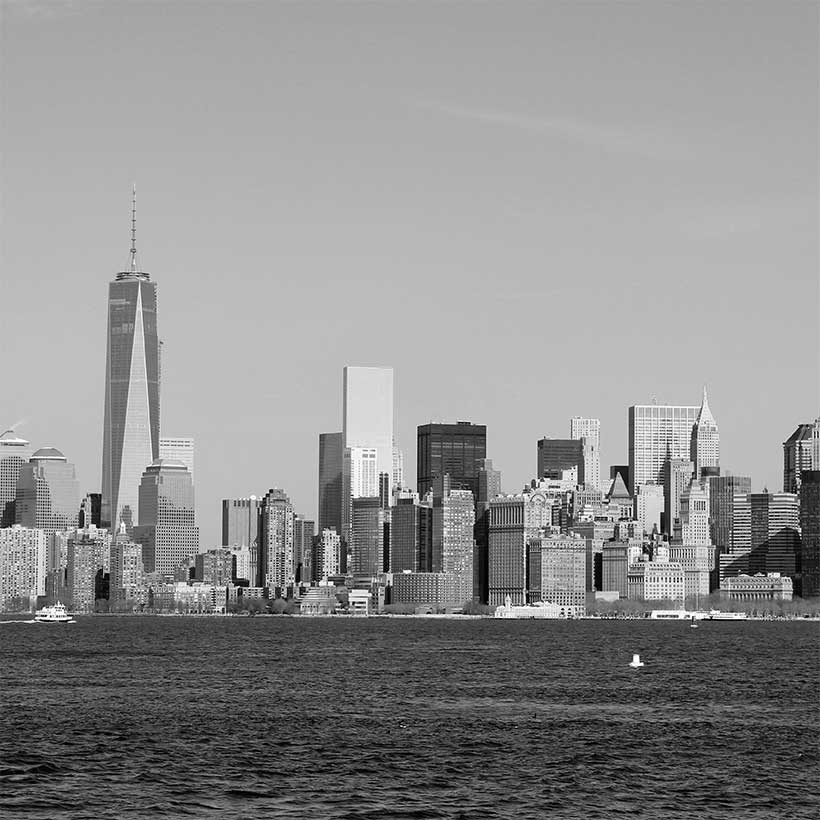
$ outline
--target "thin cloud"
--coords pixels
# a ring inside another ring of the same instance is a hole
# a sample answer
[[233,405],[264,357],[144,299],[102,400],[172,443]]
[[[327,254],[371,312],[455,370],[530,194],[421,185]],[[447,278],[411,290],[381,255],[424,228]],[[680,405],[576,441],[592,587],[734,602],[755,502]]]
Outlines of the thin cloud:
[[610,153],[656,159],[682,158],[692,154],[691,147],[660,133],[653,133],[644,129],[625,129],[570,117],[550,117],[517,113],[485,108],[476,108],[427,100],[416,103],[422,108],[451,117],[510,128],[525,132],[552,137]]

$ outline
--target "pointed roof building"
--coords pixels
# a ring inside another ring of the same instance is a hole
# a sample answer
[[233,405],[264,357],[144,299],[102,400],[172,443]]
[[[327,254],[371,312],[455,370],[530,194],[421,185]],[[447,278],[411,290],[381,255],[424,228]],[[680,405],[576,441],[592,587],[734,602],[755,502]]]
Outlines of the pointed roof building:
[[718,468],[720,459],[720,441],[718,428],[708,403],[707,389],[704,385],[702,399],[702,403],[692,430],[690,448],[690,458],[694,466],[694,477],[699,479],[705,467]]

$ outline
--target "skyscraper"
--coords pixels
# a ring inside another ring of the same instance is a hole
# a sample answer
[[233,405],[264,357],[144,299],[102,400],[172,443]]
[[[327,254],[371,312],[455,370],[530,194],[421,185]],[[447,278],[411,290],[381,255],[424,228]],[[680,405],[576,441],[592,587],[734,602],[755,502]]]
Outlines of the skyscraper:
[[592,418],[574,417],[570,421],[570,438],[576,440],[586,439],[584,446],[584,479],[587,487],[603,490],[600,463],[600,420]]
[[628,414],[629,432],[629,479],[628,486],[631,494],[636,486],[650,483],[663,484],[663,467],[668,458],[690,460],[692,432],[700,410],[697,406],[636,405],[629,408]]
[[372,367],[346,366],[344,370],[343,397],[343,425],[344,447],[374,448],[377,452],[376,474],[385,473],[392,476],[393,468],[393,369],[388,367]]
[[294,545],[294,560],[296,580],[303,583],[309,582],[311,578],[311,554],[312,546],[315,535],[315,522],[300,515],[294,515],[294,533],[293,537]]
[[195,522],[194,489],[189,470],[180,461],[157,459],[144,470],[139,489],[139,524],[133,528],[132,535],[134,541],[142,546],[142,556],[146,572],[156,572],[166,577],[172,575],[180,563],[194,556],[199,550],[199,532]]
[[55,448],[47,447],[36,451],[27,464],[21,467],[17,483],[15,503],[16,523],[26,527],[44,529],[47,534],[77,527],[80,502],[80,489],[74,465],[68,462],[64,454]]
[[662,482],[664,490],[664,511],[663,532],[669,535],[673,533],[675,520],[680,518],[680,500],[691,480],[694,467],[693,462],[685,458],[669,458],[663,466],[662,475]]
[[799,425],[793,434],[783,443],[784,457],[783,480],[783,492],[798,494],[802,478],[802,471],[813,469],[813,442],[814,424],[806,423]]
[[478,477],[482,462],[486,457],[486,426],[465,421],[461,421],[454,424],[434,423],[419,426],[417,430],[417,489],[421,498],[432,488],[435,479],[447,473],[450,477],[450,486],[454,489],[470,489],[476,499],[478,496]]
[[379,497],[357,497],[352,500],[352,520],[350,542],[350,556],[349,573],[355,576],[374,577],[383,571],[384,549],[384,525],[387,513],[379,503]]
[[476,522],[474,530],[474,535],[476,544],[474,562],[474,573],[475,597],[481,603],[487,604],[488,598],[488,570],[489,518],[490,501],[502,492],[501,477],[501,471],[493,469],[493,463],[491,459],[482,459],[480,463],[478,481],[478,494],[476,500]]
[[446,573],[452,576],[451,593],[457,605],[461,606],[474,597],[474,563],[475,542],[474,538],[475,502],[472,492],[468,489],[454,489],[450,487],[449,476],[445,474],[434,481],[433,500],[433,552],[432,571]]
[[739,494],[744,496],[751,492],[751,477],[742,476],[725,475],[709,477],[709,502],[710,534],[712,542],[724,552],[730,552],[732,547],[732,539],[734,516],[734,497]]
[[193,437],[161,437],[159,440],[159,457],[163,459],[170,459],[179,461],[187,467],[191,475],[192,480],[195,484],[194,459],[194,448],[195,446]]
[[586,483],[584,456],[584,440],[544,438],[537,442],[537,478],[540,479],[546,476],[559,478],[561,473],[566,470],[576,469],[577,484],[582,485]]
[[374,447],[346,447],[343,454],[342,495],[344,502],[342,506],[342,538],[350,545],[351,535],[353,499],[379,497],[378,449]]
[[20,437],[12,430],[7,430],[0,437],[0,527],[9,527],[15,524],[15,514],[14,505],[17,485],[20,469],[29,459],[32,454],[32,449],[28,441]]
[[337,433],[323,433],[319,435],[318,506],[318,527],[320,532],[327,528],[335,529],[341,536],[342,528],[342,512],[344,435],[341,431]]
[[820,595],[820,468],[803,472],[800,490],[800,522],[802,542],[802,598],[814,598]]
[[749,495],[751,510],[751,538],[750,571],[755,572],[762,571],[767,573],[776,572],[791,576],[795,575],[801,549],[799,529],[800,512],[797,495],[790,493],[753,493]]
[[157,333],[157,286],[138,265],[135,236],[135,196],[133,197],[130,265],[128,270],[117,274],[114,281],[109,284],[102,471],[102,524],[116,527],[121,519],[129,526],[139,520],[139,492],[143,471],[159,457],[160,393],[159,343]]
[[268,587],[272,593],[277,592],[281,597],[285,597],[288,587],[295,585],[294,542],[294,516],[292,504],[284,491],[274,487],[263,497],[260,516],[260,561],[258,585]]
[[701,406],[691,433],[690,444],[690,460],[694,463],[694,478],[700,478],[704,467],[718,467],[720,462],[720,443],[718,427],[709,407],[706,388],[704,385]]

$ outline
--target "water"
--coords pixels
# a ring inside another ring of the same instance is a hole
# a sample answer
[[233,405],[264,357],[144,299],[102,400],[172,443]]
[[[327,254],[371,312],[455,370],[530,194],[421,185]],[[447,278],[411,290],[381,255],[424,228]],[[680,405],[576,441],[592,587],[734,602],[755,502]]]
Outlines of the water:
[[[69,626],[0,622],[0,816],[35,818],[166,817],[229,818],[691,818],[806,818],[820,815],[818,771],[818,627],[816,623],[704,623],[695,631],[684,622],[548,622],[418,619],[86,617]],[[638,671],[627,666],[636,651],[647,664]]]

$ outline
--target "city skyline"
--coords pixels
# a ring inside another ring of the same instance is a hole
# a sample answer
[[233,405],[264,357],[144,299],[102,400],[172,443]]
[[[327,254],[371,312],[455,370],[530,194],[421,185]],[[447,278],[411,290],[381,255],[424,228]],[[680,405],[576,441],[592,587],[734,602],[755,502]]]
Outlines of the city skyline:
[[[598,10],[615,36],[593,56],[596,78],[616,53],[634,53],[653,62],[653,78],[628,61],[619,63],[600,88],[577,75],[564,92],[551,78],[573,74],[574,58],[557,43],[582,43],[593,20],[582,8],[555,19],[537,9],[509,12],[475,11],[476,30],[455,44],[448,64],[430,37],[421,44],[430,64],[411,78],[385,56],[405,48],[379,9],[359,8],[348,19],[331,10],[317,28],[317,47],[295,37],[295,57],[317,95],[315,112],[305,114],[287,83],[274,87],[276,118],[261,114],[241,69],[175,62],[171,47],[190,20],[182,8],[170,6],[158,28],[154,8],[129,8],[114,16],[90,8],[40,18],[9,8],[4,21],[4,66],[20,81],[6,89],[5,148],[2,264],[4,292],[1,335],[6,377],[16,389],[0,396],[0,428],[14,427],[36,449],[51,446],[71,455],[83,493],[100,489],[104,288],[128,251],[128,190],[135,179],[140,188],[140,254],[158,287],[163,349],[162,430],[190,433],[197,442],[197,517],[204,545],[218,545],[220,501],[283,487],[300,513],[316,517],[317,433],[338,430],[342,409],[338,378],[345,364],[390,364],[396,375],[396,442],[405,453],[406,485],[414,486],[416,426],[471,418],[488,426],[488,453],[513,491],[532,477],[532,448],[540,436],[565,437],[568,419],[578,415],[601,419],[601,469],[627,462],[627,407],[644,402],[695,403],[704,382],[721,429],[721,464],[751,478],[753,489],[780,489],[783,441],[818,413],[816,299],[792,297],[816,285],[816,119],[814,44],[806,9],[779,15],[751,6],[742,18],[711,14],[708,28],[699,9],[646,9],[642,30],[634,32],[616,8]],[[254,32],[238,17],[224,28],[213,10],[204,10],[197,24],[211,52],[230,51]],[[698,46],[701,61],[686,68],[703,91],[692,97],[662,44],[669,23]],[[252,127],[248,152],[225,163],[226,135],[197,107],[206,103]],[[493,31],[504,59],[483,100],[455,65],[476,65]],[[320,46],[338,57],[337,34],[350,28],[362,46],[361,62],[330,72],[311,50]],[[565,365],[561,391],[533,377],[532,350],[546,344]],[[426,34],[458,24],[458,12],[401,11]],[[128,108],[101,116],[73,92],[78,86],[113,102],[128,85]],[[130,76],[138,41],[158,37],[156,72]],[[307,10],[278,8],[260,13],[289,31],[299,31]],[[547,31],[556,48],[523,49],[509,31]],[[263,350],[286,350],[268,381],[256,377]],[[260,71],[274,77],[283,53],[260,49]],[[350,92],[389,65],[376,94]],[[627,377],[606,359],[613,346],[630,358]],[[186,94],[196,70],[211,97]],[[342,129],[338,147],[319,138],[327,126]],[[544,322],[544,306],[557,299],[567,308]],[[108,71],[96,72],[82,54],[100,54]],[[424,317],[425,345],[416,344],[417,317]],[[165,118],[173,124],[159,141],[153,128]],[[659,326],[687,328],[660,341]],[[117,33],[125,25],[138,36],[123,44]],[[379,121],[361,117],[365,97]],[[380,145],[401,146],[400,162]],[[284,299],[289,311],[270,309]]]

